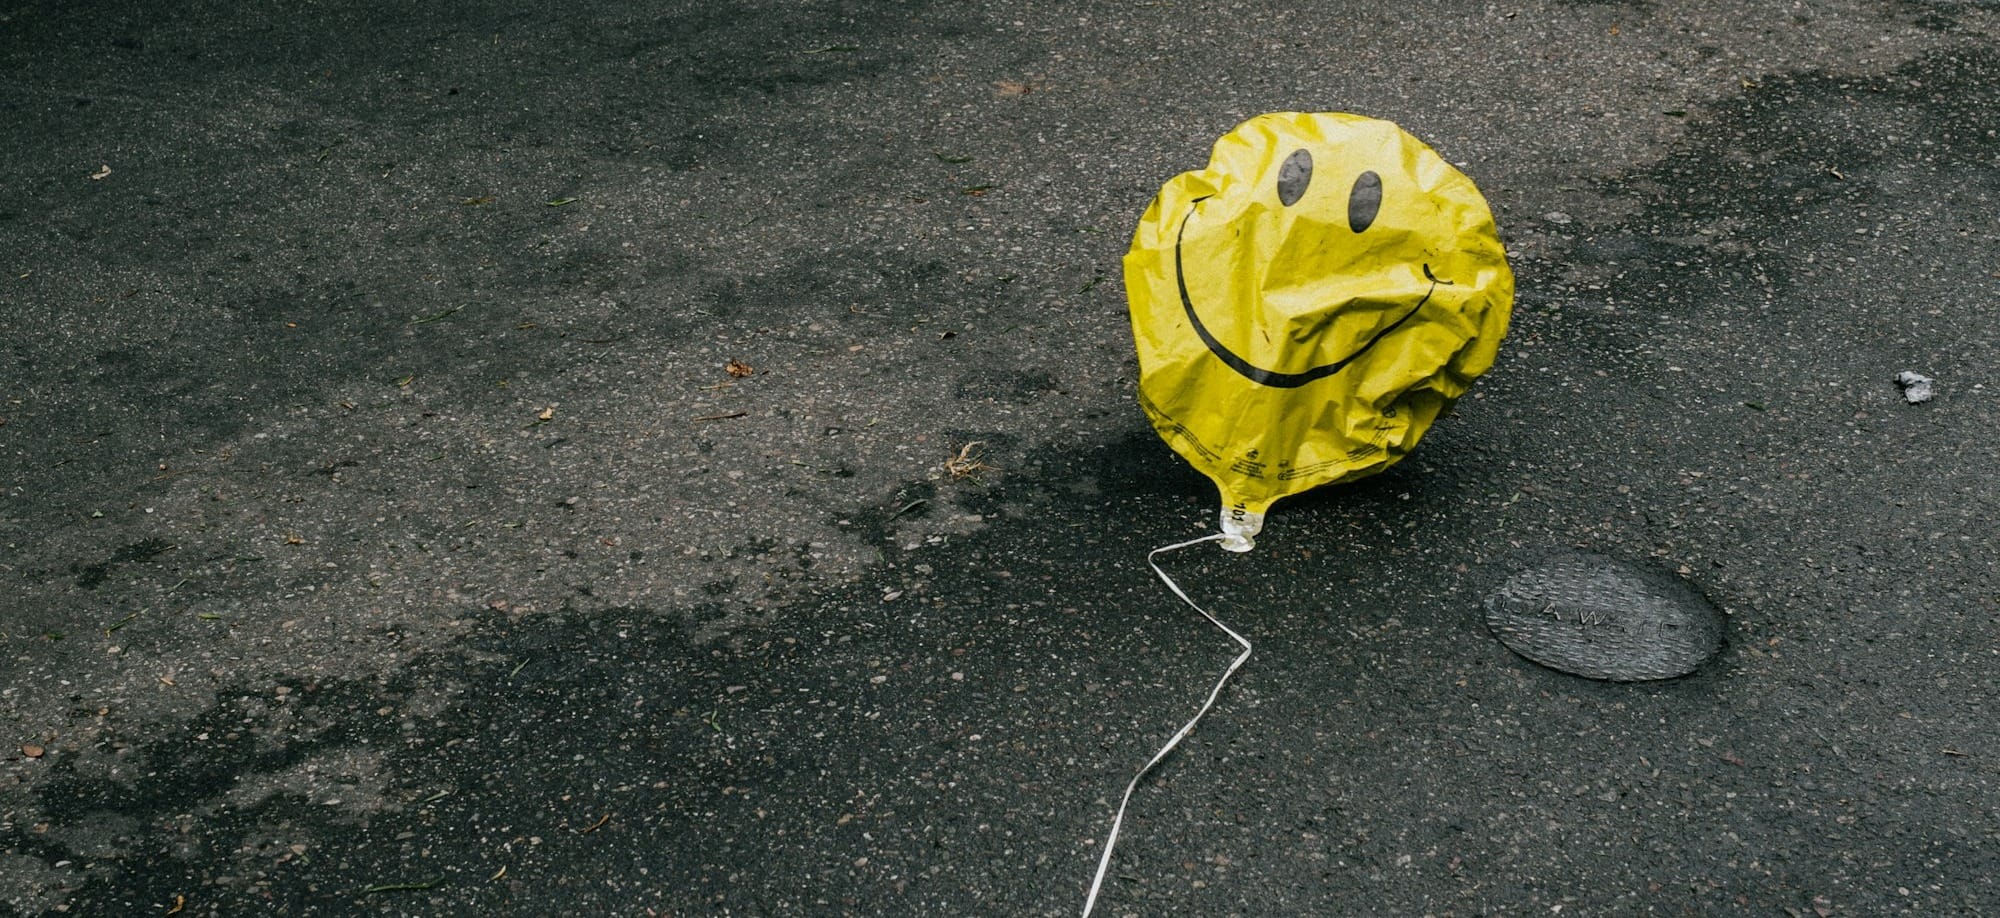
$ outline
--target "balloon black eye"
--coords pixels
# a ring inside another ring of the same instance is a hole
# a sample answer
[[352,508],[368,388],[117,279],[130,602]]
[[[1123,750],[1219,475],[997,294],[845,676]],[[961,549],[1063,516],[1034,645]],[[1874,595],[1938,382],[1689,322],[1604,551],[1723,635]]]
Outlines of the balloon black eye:
[[1277,190],[1282,204],[1289,207],[1297,202],[1304,194],[1310,182],[1313,168],[1313,158],[1307,149],[1299,149],[1286,158],[1281,165],[1277,181]]
[[1381,205],[1382,189],[1380,175],[1372,171],[1365,171],[1358,176],[1351,191],[1348,206],[1348,218],[1351,230],[1356,233],[1364,232],[1375,221]]

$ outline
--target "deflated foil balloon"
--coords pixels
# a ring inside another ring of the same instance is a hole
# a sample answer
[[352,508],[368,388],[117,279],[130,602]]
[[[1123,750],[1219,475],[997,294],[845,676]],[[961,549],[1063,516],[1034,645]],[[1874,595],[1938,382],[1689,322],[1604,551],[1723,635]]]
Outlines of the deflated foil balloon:
[[1276,113],[1251,119],[1217,140],[1206,169],[1181,174],[1164,185],[1139,223],[1123,266],[1141,373],[1140,404],[1165,442],[1219,485],[1226,548],[1247,552],[1272,502],[1311,488],[1380,472],[1411,450],[1436,418],[1491,365],[1510,316],[1514,282],[1488,206],[1472,182],[1420,141],[1390,122],[1341,113]]

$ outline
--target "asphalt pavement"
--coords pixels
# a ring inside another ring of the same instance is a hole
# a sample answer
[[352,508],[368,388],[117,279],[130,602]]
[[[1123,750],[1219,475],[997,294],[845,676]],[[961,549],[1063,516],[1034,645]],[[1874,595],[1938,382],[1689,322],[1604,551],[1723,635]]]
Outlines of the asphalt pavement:
[[[1399,122],[1476,181],[1491,202],[1519,281],[1513,328],[1495,367],[1409,458],[1381,476],[1280,503],[1250,555],[1197,546],[1166,560],[1181,584],[1257,646],[1209,718],[1134,796],[1099,915],[1972,915],[2000,913],[2000,580],[1991,562],[2000,488],[2000,3],[1906,0],[1330,4],[805,2],[368,4],[0,1],[0,857],[0,914],[163,915],[1033,915],[1077,913],[1124,782],[1199,704],[1234,647],[1152,579],[1146,551],[1213,530],[1215,489],[1162,445],[1139,410],[1119,262],[1146,201],[1234,124],[1264,111],[1352,111]],[[1484,629],[1479,599],[1526,566],[1568,550],[1603,554],[1685,580],[1728,616],[1724,651],[1689,677],[1645,684],[1587,681],[1517,658]],[[1935,399],[1910,405],[1894,381],[1905,370],[1936,379]]]

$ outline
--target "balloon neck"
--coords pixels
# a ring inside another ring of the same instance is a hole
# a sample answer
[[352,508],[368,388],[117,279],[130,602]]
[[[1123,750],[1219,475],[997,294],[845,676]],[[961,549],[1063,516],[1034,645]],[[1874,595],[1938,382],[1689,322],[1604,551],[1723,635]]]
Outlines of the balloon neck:
[[1226,550],[1239,553],[1251,551],[1254,547],[1254,538],[1262,529],[1264,513],[1250,511],[1242,504],[1224,506],[1221,511],[1221,528],[1224,536],[1219,541],[1220,546]]

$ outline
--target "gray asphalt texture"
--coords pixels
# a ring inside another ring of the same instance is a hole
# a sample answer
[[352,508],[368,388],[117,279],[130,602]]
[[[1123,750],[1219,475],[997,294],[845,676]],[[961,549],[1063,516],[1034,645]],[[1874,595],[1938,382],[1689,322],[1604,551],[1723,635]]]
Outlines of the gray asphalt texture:
[[[0,22],[0,912],[13,915],[490,914],[991,915],[1076,913],[1124,781],[1197,706],[1232,646],[1151,579],[1145,551],[1211,530],[1215,492],[1157,441],[1138,409],[1118,260],[1150,195],[1241,119],[1270,110],[1347,110],[1398,121],[1472,176],[1492,202],[1520,281],[1514,328],[1497,366],[1408,460],[1380,477],[1281,503],[1251,555],[1192,548],[1167,560],[1180,582],[1258,647],[1209,719],[1134,797],[1100,915],[2000,914],[2000,583],[1991,566],[2000,470],[2000,5],[1989,2],[1041,3],[842,2],[293,4],[11,1]],[[1592,551],[1683,578],[1729,616],[1722,654],[1686,679],[1619,685],[1559,674],[1512,655],[1482,627],[1479,597],[1559,551]],[[1893,378],[1908,369],[1937,379],[1934,401],[1906,405]]]

